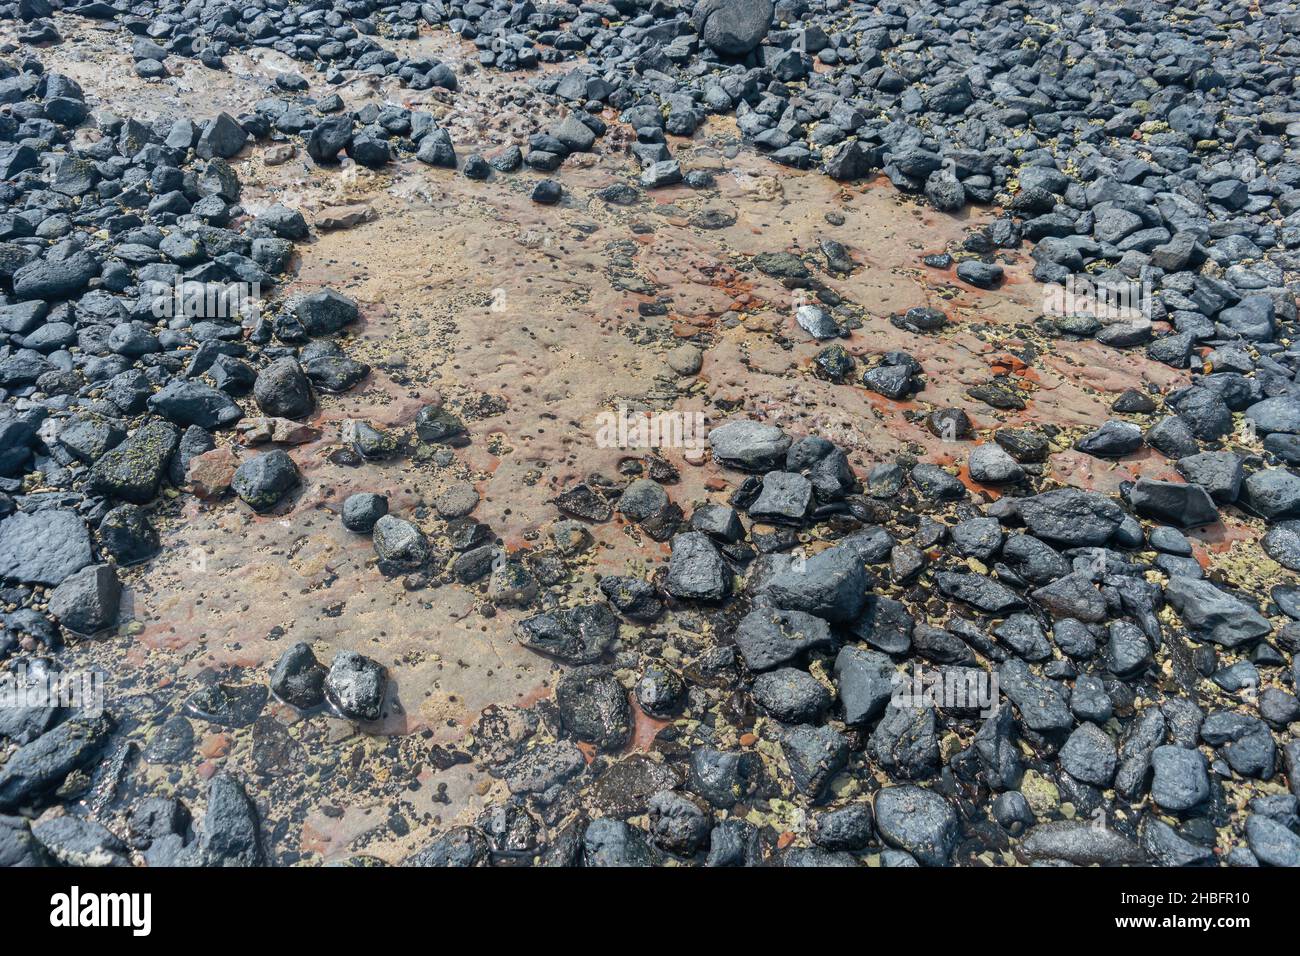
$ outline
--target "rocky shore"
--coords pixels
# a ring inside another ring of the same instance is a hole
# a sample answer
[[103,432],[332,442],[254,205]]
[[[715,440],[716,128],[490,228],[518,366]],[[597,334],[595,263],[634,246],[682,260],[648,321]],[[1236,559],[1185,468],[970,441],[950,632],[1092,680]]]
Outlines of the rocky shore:
[[525,865],[890,866],[1300,866],[1300,319],[1300,8],[1285,2],[1173,5],[702,0],[598,3],[21,1],[0,4],[0,865],[12,866]]

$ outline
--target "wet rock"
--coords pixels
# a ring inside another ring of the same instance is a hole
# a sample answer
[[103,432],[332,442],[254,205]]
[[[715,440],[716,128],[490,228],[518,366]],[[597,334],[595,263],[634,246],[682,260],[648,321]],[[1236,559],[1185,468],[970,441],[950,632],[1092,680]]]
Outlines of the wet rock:
[[608,501],[586,484],[580,483],[565,490],[555,500],[556,507],[562,512],[581,519],[598,523],[608,521],[612,516],[613,510]]
[[821,797],[833,777],[846,766],[849,754],[848,744],[844,737],[831,728],[801,725],[786,730],[781,736],[781,747],[796,786],[801,793],[815,801]]
[[731,575],[715,545],[705,534],[693,531],[680,534],[673,538],[665,589],[673,596],[679,599],[710,602],[721,600],[730,591]]
[[280,204],[273,204],[257,217],[257,223],[263,226],[277,237],[289,240],[301,240],[308,237],[309,229],[306,221],[301,212]]
[[918,624],[913,631],[913,647],[916,654],[928,660],[942,664],[971,665],[975,663],[974,655],[965,642],[946,630],[925,624]]
[[813,500],[813,485],[801,475],[775,471],[764,476],[761,493],[748,509],[751,517],[761,521],[798,524],[802,523]]
[[211,867],[244,867],[265,865],[267,860],[263,847],[263,841],[258,811],[239,780],[227,772],[221,772],[212,778],[208,791],[206,812],[203,823],[202,853],[204,865]]
[[1300,400],[1291,395],[1277,395],[1254,403],[1245,410],[1245,418],[1252,423],[1256,431],[1261,434],[1277,433],[1300,434]]
[[106,563],[89,566],[67,577],[51,592],[48,609],[65,629],[77,634],[92,635],[116,625],[118,615],[121,586],[114,568]]
[[1093,826],[1086,822],[1061,820],[1039,824],[1028,830],[1020,845],[1021,852],[1031,861],[1062,861],[1080,866],[1142,865],[1148,862],[1145,853],[1136,845],[1114,830]]
[[1005,272],[1000,265],[972,260],[966,260],[959,264],[956,271],[957,277],[963,281],[977,288],[986,289],[993,289],[1001,282]]
[[49,509],[33,513],[17,512],[0,521],[0,577],[36,584],[58,585],[70,575],[90,564],[92,560],[90,536],[85,524],[75,512],[59,509]]
[[1102,681],[1098,677],[1082,674],[1077,677],[1070,696],[1070,709],[1080,720],[1091,721],[1099,725],[1103,724],[1113,715],[1113,705]]
[[1068,706],[1068,697],[1061,685],[1049,679],[1033,674],[1022,661],[1010,660],[1001,665],[998,672],[1000,689],[1015,705],[1025,726],[1036,732],[1046,734],[1072,729],[1074,721]]
[[129,850],[125,842],[97,822],[69,814],[61,816],[39,820],[31,828],[32,836],[41,844],[48,856],[64,866],[87,867],[130,867]]
[[309,336],[320,336],[333,334],[359,319],[360,313],[355,301],[332,290],[326,290],[297,297],[289,304],[293,313]]
[[1088,575],[1081,573],[1072,573],[1059,578],[1051,583],[1035,590],[1032,594],[1034,600],[1058,618],[1071,618],[1086,622],[1098,622],[1105,618],[1107,609],[1104,597],[1099,593]]
[[1140,845],[1152,860],[1163,866],[1198,866],[1215,865],[1218,859],[1209,847],[1197,845],[1179,835],[1177,831],[1162,820],[1149,817],[1143,820],[1140,833]]
[[1215,711],[1207,716],[1200,729],[1201,739],[1215,747],[1223,747],[1223,754],[1232,770],[1246,777],[1268,779],[1274,774],[1276,758],[1276,745],[1266,723],[1256,718],[1228,711]]
[[409,867],[468,868],[486,866],[490,862],[491,850],[487,837],[479,828],[468,826],[458,826],[450,829],[437,837],[421,849],[407,857],[403,865]]
[[297,362],[291,358],[284,358],[270,364],[258,374],[253,392],[259,408],[267,415],[291,419],[301,418],[310,414],[316,405],[310,383]]
[[1029,429],[1004,429],[995,432],[995,442],[1021,463],[1035,463],[1045,461],[1050,449],[1049,443],[1044,435]]
[[1008,790],[1020,785],[1024,766],[1015,736],[1015,722],[1010,703],[999,705],[981,725],[975,737],[975,749],[986,781],[991,788],[997,790]]
[[147,504],[156,496],[171,457],[178,445],[179,435],[175,427],[164,421],[152,421],[142,426],[123,442],[99,458],[90,469],[90,487],[95,493],[137,504]]
[[777,427],[747,420],[735,420],[716,427],[709,432],[708,440],[715,459],[730,467],[748,471],[765,472],[783,467],[791,439]]
[[1152,751],[1151,760],[1154,775],[1151,786],[1151,794],[1156,803],[1166,810],[1176,812],[1189,810],[1209,799],[1210,788],[1205,759],[1199,751],[1178,746],[1166,745],[1157,747]]
[[1018,835],[1037,820],[1024,795],[1017,791],[1008,791],[1000,794],[994,799],[992,806],[992,814],[997,823],[1011,834]]
[[772,21],[774,8],[771,0],[735,0],[729,3],[718,0],[698,0],[691,16],[702,41],[717,53],[727,56],[742,56],[757,47],[767,34]]
[[989,614],[1001,615],[1024,607],[1026,602],[1004,585],[981,575],[940,572],[935,575],[936,584],[943,594],[961,601]]
[[646,166],[641,173],[640,184],[644,189],[655,189],[682,183],[684,178],[682,169],[678,160],[670,158],[653,162]]
[[555,743],[542,744],[523,752],[504,769],[503,775],[511,794],[544,793],[578,775],[586,766],[586,761],[581,750],[568,740]]
[[1193,555],[1192,547],[1186,536],[1176,529],[1168,527],[1157,527],[1150,530],[1148,541],[1152,548],[1162,552],[1187,557]]
[[100,271],[100,263],[87,252],[78,251],[63,259],[40,259],[27,263],[13,272],[13,292],[18,299],[40,299],[51,301],[73,298],[85,290]]
[[175,765],[189,759],[193,752],[195,740],[193,725],[184,715],[178,714],[167,719],[152,736],[143,752],[144,761],[152,764]]
[[423,533],[411,522],[386,514],[377,519],[372,528],[373,542],[381,571],[388,574],[402,573],[419,569],[430,559],[431,551],[429,544]]
[[1166,599],[1195,637],[1230,648],[1249,643],[1269,634],[1272,628],[1268,621],[1253,608],[1205,580],[1183,577],[1172,578],[1166,589]]
[[1094,656],[1097,650],[1097,642],[1096,637],[1085,623],[1069,617],[1056,620],[1053,627],[1053,638],[1060,649],[1070,657],[1080,660],[1086,660]]
[[690,790],[704,797],[713,806],[724,809],[731,807],[748,795],[756,784],[760,775],[760,763],[756,755],[748,752],[726,752],[705,746],[691,749],[688,782]]
[[427,443],[444,443],[465,433],[465,426],[459,418],[441,406],[430,405],[421,409],[416,418],[415,431],[420,440]]
[[816,367],[816,374],[833,382],[842,383],[849,379],[853,374],[856,363],[852,355],[842,345],[830,345],[818,352],[814,360]]
[[340,354],[326,354],[303,360],[302,365],[303,372],[314,387],[320,391],[333,394],[340,394],[348,391],[363,381],[370,372],[370,366]]
[[785,610],[800,611],[815,615],[833,623],[850,622],[858,617],[866,601],[867,578],[864,565],[851,548],[833,547],[820,552],[799,563],[794,563],[774,574],[761,592],[774,606]]
[[1172,459],[1180,459],[1198,454],[1200,449],[1199,443],[1184,421],[1177,416],[1168,416],[1156,424],[1145,433],[1144,442]]
[[[814,305],[801,305],[796,311],[796,322],[801,328],[816,340],[823,340],[837,337],[843,334],[843,330],[825,309]],[[910,376],[904,369],[903,374],[905,379]]]
[[211,435],[204,429],[196,425],[192,425],[184,429],[170,463],[168,476],[172,484],[180,489],[185,483],[190,462],[200,455],[214,449],[215,443]]
[[924,866],[946,866],[958,839],[958,822],[956,814],[946,800],[934,792],[910,785],[885,787],[876,794],[873,804],[877,830],[888,843],[909,853]]
[[344,501],[341,512],[341,520],[347,530],[360,534],[370,534],[378,520],[388,514],[388,499],[382,495],[371,493],[357,493],[350,496]]
[[701,848],[709,836],[713,821],[708,809],[695,800],[683,794],[665,789],[654,795],[648,803],[650,835],[655,844],[662,849],[679,856],[691,856]]
[[387,675],[384,667],[371,659],[352,651],[340,651],[334,658],[324,683],[325,697],[329,704],[345,717],[362,721],[374,721],[379,719],[387,685]]
[[531,816],[521,808],[511,805],[489,807],[479,818],[478,824],[494,849],[500,852],[512,854],[526,853],[535,849],[537,845],[537,824]]
[[90,768],[102,754],[112,727],[112,721],[106,714],[94,718],[74,717],[18,749],[0,769],[0,811],[9,812],[42,799],[61,784],[70,773]]
[[305,146],[308,155],[318,164],[332,165],[338,163],[338,153],[350,145],[353,137],[353,125],[351,116],[340,116],[322,120],[315,125],[306,139]]
[[869,738],[868,751],[874,761],[894,779],[920,779],[933,773],[939,766],[939,747],[936,732],[936,717],[934,708],[911,701],[898,703],[891,701]]
[[1107,422],[1096,430],[1080,438],[1073,446],[1078,450],[1090,455],[1103,458],[1119,458],[1132,453],[1142,446],[1143,436],[1141,429],[1135,424],[1113,420]]
[[1242,490],[1242,502],[1253,512],[1270,522],[1300,517],[1300,478],[1282,467],[1258,470],[1246,478]]
[[895,671],[892,661],[884,654],[848,645],[840,651],[835,662],[834,671],[839,698],[843,706],[845,723],[852,725],[869,722],[882,713],[891,696],[894,686]]
[[1140,391],[1133,389],[1127,389],[1111,404],[1111,410],[1122,414],[1148,414],[1156,411],[1156,404],[1152,398]]
[[972,449],[968,457],[968,470],[972,480],[987,484],[1002,484],[1019,482],[1024,476],[1024,469],[998,444],[983,444]]
[[618,619],[605,603],[599,603],[545,612],[523,620],[516,627],[516,636],[520,643],[529,648],[573,664],[588,664],[599,660],[618,637],[619,627]]
[[617,510],[633,521],[643,521],[660,512],[669,505],[669,497],[662,484],[647,478],[631,481],[619,499]]
[[222,112],[205,124],[195,147],[196,152],[201,158],[208,159],[216,158],[228,159],[238,154],[247,139],[247,133],[234,118]]
[[583,863],[589,867],[643,867],[652,865],[654,861],[652,852],[642,833],[625,822],[608,818],[599,818],[588,823],[583,839]]
[[1019,504],[1019,514],[1033,535],[1046,541],[1070,547],[1104,545],[1117,530],[1124,518],[1122,508],[1098,493],[1063,488],[1022,499]]
[[270,688],[277,698],[304,710],[312,710],[325,704],[324,686],[327,670],[316,658],[309,645],[304,642],[297,642],[280,657],[270,677]]
[[242,727],[253,723],[264,707],[267,697],[267,688],[253,684],[211,683],[201,687],[185,700],[184,709],[188,715],[223,726]]
[[159,535],[150,523],[146,514],[140,507],[133,504],[122,504],[105,514],[98,528],[99,538],[103,547],[114,559],[119,566],[126,566],[146,560],[159,551]]
[[1002,551],[1003,561],[1020,577],[1032,584],[1046,584],[1064,576],[1069,572],[1070,566],[1053,548],[1033,537],[1023,534],[1011,534],[1005,541]]
[[1226,435],[1232,430],[1232,418],[1231,411],[1221,397],[1211,390],[1200,387],[1191,387],[1182,393],[1173,404],[1180,416],[1184,419],[1195,436],[1204,441],[1213,441]]
[[1300,521],[1284,521],[1270,528],[1261,540],[1261,545],[1267,554],[1281,565],[1291,571],[1300,571]]
[[632,728],[632,715],[626,692],[608,669],[596,666],[585,666],[566,674],[556,685],[556,700],[564,727],[579,739],[594,744],[602,750],[617,750],[626,743]]
[[673,671],[661,666],[653,665],[646,669],[636,686],[637,701],[642,710],[651,716],[663,718],[673,715],[681,706],[686,694],[685,682]]
[[910,473],[912,482],[924,496],[934,501],[960,501],[967,497],[967,490],[960,480],[943,469],[935,465],[923,463],[913,467]]
[[543,205],[554,205],[559,203],[563,197],[563,187],[559,182],[549,179],[542,179],[535,184],[531,196],[533,202]]
[[174,379],[148,399],[148,406],[153,411],[179,426],[197,426],[207,431],[230,426],[243,417],[243,410],[225,392],[201,383]]
[[601,579],[599,587],[621,615],[635,621],[648,622],[657,619],[664,611],[664,603],[654,585],[641,578],[618,576],[608,576]]
[[1259,814],[1251,814],[1246,821],[1246,837],[1251,850],[1260,862],[1268,866],[1291,867],[1300,867],[1300,837],[1275,820]]
[[1137,675],[1151,663],[1151,647],[1147,637],[1138,627],[1127,621],[1114,621],[1108,628],[1107,658],[1111,672],[1122,678],[1131,678]]
[[[59,702],[47,698],[48,688],[62,676],[56,660],[49,658],[35,657],[20,660],[9,672],[0,672],[0,686],[3,690],[5,706],[0,708],[0,736],[16,746],[30,743],[49,731],[65,714],[64,708],[54,705]],[[38,696],[33,699],[22,696],[27,691],[35,692]]]
[[1062,768],[1077,780],[1104,788],[1109,786],[1114,777],[1117,765],[1117,752],[1114,744],[1106,733],[1094,724],[1086,723],[1080,725],[1070,736],[1060,750],[1060,760]]
[[1005,621],[993,628],[993,632],[1000,642],[1008,647],[1018,656],[1027,661],[1041,661],[1051,656],[1051,646],[1036,619],[1026,614],[1012,614]]
[[831,640],[831,632],[825,620],[801,611],[760,608],[752,611],[743,618],[737,627],[735,639],[746,666],[753,671],[764,671],[793,660],[809,650],[829,644]]
[[[127,436],[126,431],[116,422],[94,418],[75,419],[59,432],[58,442],[81,461],[92,463],[123,441]],[[31,441],[31,429],[24,423],[15,422],[8,427],[23,426],[21,441],[25,444]]]
[[825,687],[809,674],[794,668],[780,668],[758,675],[754,680],[752,693],[757,704],[773,717],[786,723],[810,723],[818,719],[831,704],[831,695]]
[[457,159],[454,147],[449,133],[441,127],[433,127],[421,137],[419,149],[416,154],[416,159],[423,163],[437,167],[455,169],[457,165]]
[[811,819],[813,841],[824,849],[835,851],[855,851],[865,849],[872,837],[874,821],[870,804],[863,802],[814,813]]
[[46,866],[47,862],[44,849],[32,834],[29,822],[21,816],[10,816],[0,815],[0,867],[11,868]]
[[1184,528],[1196,527],[1218,521],[1218,511],[1206,490],[1199,485],[1160,481],[1142,478],[1134,485],[1131,495],[1131,501],[1134,509],[1138,514]]
[[903,366],[879,365],[865,371],[862,376],[862,384],[869,390],[895,400],[902,400],[914,391],[915,381],[910,370]]
[[278,449],[249,459],[237,468],[231,481],[231,487],[240,498],[257,512],[271,509],[283,499],[286,494],[299,485],[301,476],[297,466],[285,451]]

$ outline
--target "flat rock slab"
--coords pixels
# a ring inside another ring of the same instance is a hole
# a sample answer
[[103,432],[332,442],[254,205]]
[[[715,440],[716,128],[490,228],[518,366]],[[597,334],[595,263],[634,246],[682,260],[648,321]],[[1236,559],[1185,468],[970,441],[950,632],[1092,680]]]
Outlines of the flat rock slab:
[[19,512],[0,522],[0,577],[41,585],[58,585],[70,575],[92,563],[90,534],[83,519],[74,512],[61,509],[52,509],[33,513]]

